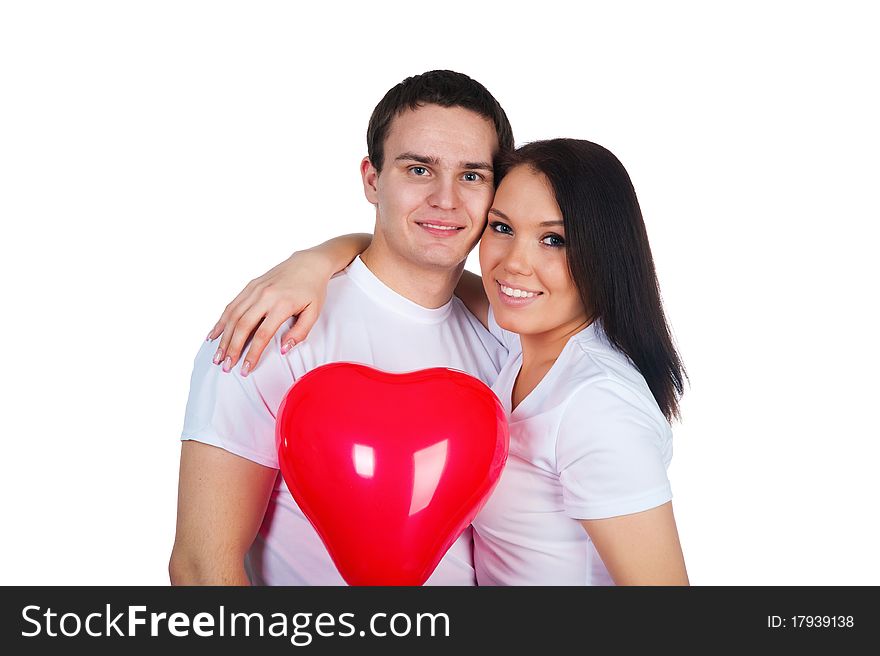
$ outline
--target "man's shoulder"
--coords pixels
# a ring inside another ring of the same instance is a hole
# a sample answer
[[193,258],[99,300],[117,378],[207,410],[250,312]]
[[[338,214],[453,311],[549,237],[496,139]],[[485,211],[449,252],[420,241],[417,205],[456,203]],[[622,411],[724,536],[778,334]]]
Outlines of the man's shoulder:
[[[370,306],[370,298],[342,271],[329,280],[324,301],[309,336],[320,334],[335,324],[348,324],[357,317],[362,315]],[[276,336],[276,340],[284,333],[280,332]]]

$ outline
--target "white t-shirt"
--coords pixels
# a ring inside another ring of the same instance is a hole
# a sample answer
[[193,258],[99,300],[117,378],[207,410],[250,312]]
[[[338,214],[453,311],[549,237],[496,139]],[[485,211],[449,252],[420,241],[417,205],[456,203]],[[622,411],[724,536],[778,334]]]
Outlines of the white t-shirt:
[[478,585],[614,585],[580,520],[606,518],[648,510],[669,501],[672,495],[666,471],[672,455],[671,430],[640,373],[627,357],[612,347],[596,322],[571,338],[549,372],[511,414],[511,393],[523,359],[518,335],[500,329],[490,311],[490,330],[507,344],[511,353],[493,387],[509,416],[510,451],[506,467],[493,494],[474,521],[475,563]]
[[[211,362],[217,344],[205,343],[196,356],[182,437],[217,446],[267,467],[279,468],[275,437],[275,416],[280,403],[295,380],[317,366],[337,361],[367,364],[392,373],[440,366],[462,370],[490,385],[506,357],[506,349],[467,310],[457,297],[438,309],[428,309],[411,302],[384,285],[358,257],[345,271],[330,280],[325,307],[307,338],[283,357],[280,353],[280,338],[291,325],[289,320],[269,343],[256,369],[245,378],[240,375],[240,364],[227,374]],[[321,540],[292,497],[282,477],[278,475],[263,522],[245,562],[252,582],[257,585],[345,585]],[[472,557],[472,535],[469,527],[448,551],[426,584],[442,585],[473,585],[475,581]]]

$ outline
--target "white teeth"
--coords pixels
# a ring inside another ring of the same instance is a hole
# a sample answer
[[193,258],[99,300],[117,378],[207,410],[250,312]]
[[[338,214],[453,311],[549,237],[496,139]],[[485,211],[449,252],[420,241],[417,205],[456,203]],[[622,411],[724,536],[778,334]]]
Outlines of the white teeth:
[[537,296],[537,293],[512,288],[504,286],[499,283],[500,289],[505,295],[510,296],[516,298],[531,298]]
[[422,223],[423,226],[435,229],[444,230],[457,230],[458,228],[454,226],[444,226],[436,225],[428,223]]

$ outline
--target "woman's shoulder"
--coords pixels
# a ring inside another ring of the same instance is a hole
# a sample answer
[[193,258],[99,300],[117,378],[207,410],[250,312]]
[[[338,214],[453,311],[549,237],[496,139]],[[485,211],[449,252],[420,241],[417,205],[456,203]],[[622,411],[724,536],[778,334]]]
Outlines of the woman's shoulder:
[[569,368],[572,377],[582,382],[586,394],[592,389],[607,389],[622,388],[628,390],[639,399],[653,401],[653,396],[644,377],[628,356],[610,342],[602,329],[601,324],[592,325],[574,338],[574,348],[571,350]]
[[659,433],[668,434],[669,426],[643,376],[627,356],[610,344],[600,328],[586,339],[578,339],[570,355],[570,360],[562,377],[566,379],[567,397],[563,413],[566,418],[574,417],[580,422],[588,423],[605,422],[617,417],[627,417],[640,423],[649,422]]
[[556,454],[561,467],[583,454],[605,454],[599,459],[613,457],[608,454],[625,454],[625,458],[636,458],[637,454],[648,455],[648,459],[668,465],[672,456],[672,429],[643,380],[639,383],[616,369],[597,366],[593,373],[572,389],[558,416],[556,427]]

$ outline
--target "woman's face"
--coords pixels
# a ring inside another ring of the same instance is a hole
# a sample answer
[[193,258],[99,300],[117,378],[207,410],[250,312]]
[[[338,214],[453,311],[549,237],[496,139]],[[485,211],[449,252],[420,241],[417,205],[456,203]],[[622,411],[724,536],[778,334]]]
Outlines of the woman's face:
[[499,326],[522,335],[568,333],[586,322],[586,312],[567,266],[563,218],[548,180],[544,175],[533,171],[528,166],[518,166],[509,172],[498,187],[480,245],[479,255],[484,287]]

